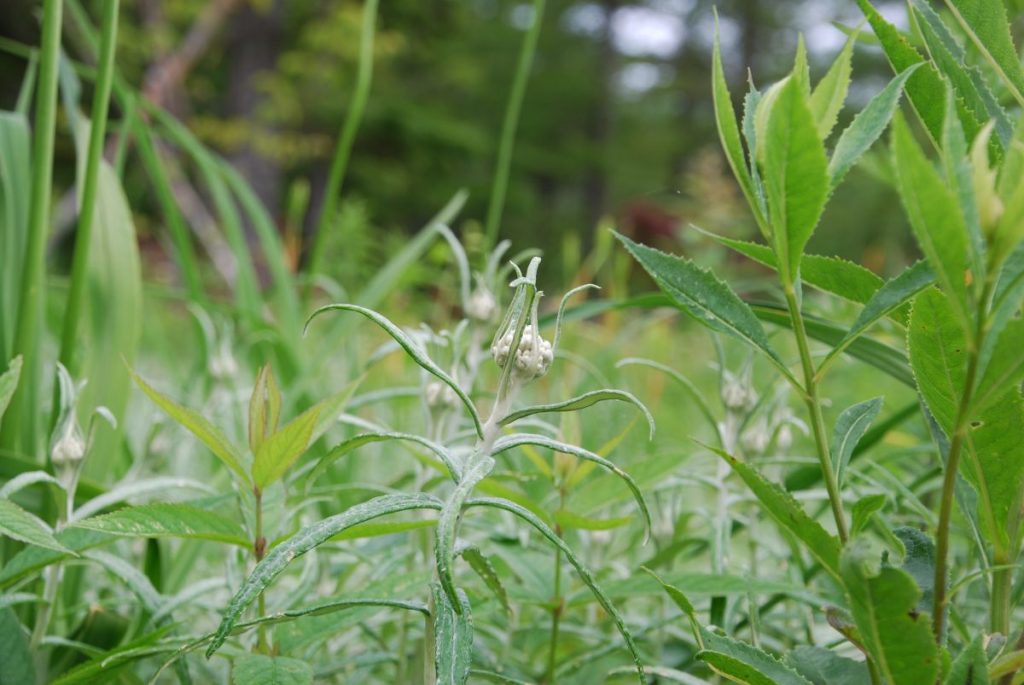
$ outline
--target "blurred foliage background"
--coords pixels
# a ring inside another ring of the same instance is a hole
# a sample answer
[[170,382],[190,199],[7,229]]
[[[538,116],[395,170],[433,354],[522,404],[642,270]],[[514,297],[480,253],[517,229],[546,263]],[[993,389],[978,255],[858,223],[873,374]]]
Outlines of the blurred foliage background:
[[[740,94],[749,64],[761,85],[782,76],[802,31],[817,77],[845,39],[842,29],[861,21],[854,3],[844,0],[607,0],[548,0],[538,51],[521,117],[502,232],[520,248],[537,245],[549,256],[546,277],[563,284],[573,277],[601,227],[613,224],[641,240],[681,250],[700,236],[686,228],[690,222],[740,237],[754,234],[721,157],[712,119],[709,79],[715,5],[719,13],[732,91]],[[129,83],[156,97],[212,148],[226,156],[253,185],[286,236],[293,265],[302,260],[318,215],[333,144],[353,94],[362,4],[356,0],[124,0],[117,65]],[[379,11],[371,96],[356,141],[327,254],[327,272],[344,284],[359,282],[461,186],[472,194],[459,229],[471,248],[486,210],[503,113],[524,30],[531,22],[531,3],[512,0],[387,0]],[[884,158],[877,153],[840,188],[811,250],[848,257],[883,273],[893,273],[913,257],[897,201],[876,176],[886,173]],[[154,195],[141,174],[132,174],[130,156],[124,182],[143,238],[147,277],[174,279]],[[0,5],[0,37],[23,44],[38,45],[38,2],[7,0]],[[857,50],[850,109],[858,107],[883,85],[890,72],[878,48]],[[24,58],[0,53],[0,106],[13,107],[26,67]],[[192,228],[201,225],[205,193],[200,183],[178,185]],[[73,149],[70,139],[58,139],[58,184],[72,185]],[[59,258],[74,217],[67,191],[52,250]],[[65,45],[73,58],[89,63],[91,54],[65,18]],[[878,4],[889,17],[902,20],[902,2]],[[176,80],[159,81],[168,64],[182,67]],[[100,3],[90,0],[84,8],[95,17]],[[112,130],[123,114],[114,108]],[[182,161],[184,178],[195,172]]]

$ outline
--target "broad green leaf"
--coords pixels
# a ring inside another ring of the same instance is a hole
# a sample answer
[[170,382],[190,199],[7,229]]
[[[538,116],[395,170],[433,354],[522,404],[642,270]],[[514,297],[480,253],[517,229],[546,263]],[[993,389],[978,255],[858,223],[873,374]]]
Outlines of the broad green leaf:
[[764,353],[784,373],[791,376],[781,359],[772,347],[762,326],[750,309],[725,282],[720,280],[708,270],[699,267],[689,260],[671,255],[637,243],[622,235],[616,234],[625,247],[644,268],[675,305],[709,328],[734,336]]
[[629,516],[606,519],[598,519],[574,513],[566,509],[559,509],[552,514],[552,519],[564,529],[593,530],[609,530],[626,525],[632,521],[633,517]]
[[433,497],[421,494],[396,494],[382,496],[354,506],[343,512],[306,527],[284,542],[276,546],[257,565],[230,601],[214,637],[206,652],[208,657],[213,655],[232,631],[242,613],[271,582],[296,558],[310,551],[337,534],[351,527],[396,512],[420,509],[440,510],[442,506],[440,501]]
[[752,467],[723,451],[710,446],[704,445],[727,462],[758,499],[763,507],[765,512],[804,543],[808,550],[834,578],[839,579],[840,545],[838,539],[831,535],[816,521],[807,515],[795,499],[778,485],[770,482]]
[[841,488],[846,468],[853,451],[857,444],[881,409],[884,398],[878,397],[851,406],[842,412],[836,421],[830,451],[837,482]]
[[327,311],[350,311],[358,313],[374,322],[388,333],[395,341],[419,366],[442,382],[454,391],[466,408],[472,419],[478,436],[482,438],[482,425],[480,417],[474,404],[460,385],[429,357],[424,349],[412,338],[399,327],[384,316],[370,309],[352,304],[339,304],[324,305],[316,310],[309,318],[306,325],[307,329],[314,318]]
[[126,537],[170,537],[204,539],[248,547],[251,542],[237,523],[218,514],[183,503],[156,503],[121,509],[117,511],[74,522],[73,527],[86,529]]
[[799,645],[786,655],[786,662],[814,685],[870,685],[870,676],[865,662],[843,657],[831,650],[813,646]]
[[935,546],[933,540],[926,534],[918,529],[902,525],[891,532],[902,542],[905,552],[902,565],[902,569],[913,578],[922,594],[915,609],[922,612],[930,612],[933,605],[935,570]]
[[984,366],[972,399],[972,411],[976,413],[984,412],[995,401],[1004,396],[1008,391],[1020,389],[1021,382],[1024,378],[1024,319],[1009,320],[991,348],[991,355]]
[[944,114],[944,96],[945,88],[941,78],[937,72],[893,25],[884,19],[872,5],[870,0],[857,0],[858,5],[864,14],[881,44],[888,60],[896,73],[900,73],[915,65],[923,63],[925,66],[917,70],[907,82],[905,88],[912,105],[934,141],[940,141]]
[[1013,43],[1010,31],[1010,25],[1003,0],[947,0],[946,4],[973,44],[1002,78],[1006,86],[1014,96],[1018,103],[1024,104],[1024,69],[1021,64],[1020,57]]
[[848,39],[842,50],[819,83],[813,89],[809,102],[809,106],[817,128],[819,138],[823,140],[827,139],[835,124],[845,101],[852,71],[852,53],[859,32],[854,32]]
[[966,284],[971,276],[968,271],[970,253],[966,226],[957,199],[945,181],[941,178],[915,141],[905,122],[898,116],[894,124],[893,147],[893,162],[896,172],[897,186],[913,232],[929,263],[942,290],[949,295],[960,326],[967,329],[969,325]]
[[44,522],[7,499],[0,499],[0,535],[16,540],[48,549],[66,553],[70,552],[54,538],[52,531]]
[[499,425],[506,426],[520,419],[537,414],[555,412],[571,412],[586,408],[603,401],[619,401],[631,404],[643,412],[648,424],[650,437],[653,439],[655,428],[654,420],[650,412],[642,402],[631,393],[619,390],[609,389],[592,391],[559,403],[531,406],[511,413],[499,420]]
[[887,501],[887,496],[883,494],[875,494],[863,497],[856,502],[851,509],[851,520],[850,535],[855,536],[866,528],[874,514],[881,510],[885,505]]
[[393,440],[413,442],[426,448],[437,457],[447,468],[453,479],[457,481],[461,472],[459,465],[449,451],[441,445],[418,435],[405,433],[383,432],[359,434],[342,442],[335,446],[319,461],[306,478],[307,486],[311,484],[325,472],[330,465],[340,458],[362,446],[373,443]]
[[738,125],[722,64],[716,14],[716,26],[712,70],[712,91],[716,122],[722,146],[731,169],[759,225],[764,230],[764,218],[761,214],[760,205],[743,148]]
[[697,654],[697,658],[731,681],[751,685],[811,685],[809,681],[783,662],[754,646],[704,628],[701,628],[703,647]]
[[461,551],[461,555],[496,597],[508,616],[513,612],[508,599],[508,595],[500,576],[488,557],[482,553],[480,549],[474,546],[468,546]]
[[235,659],[231,676],[233,685],[312,685],[314,675],[312,666],[309,661],[288,657],[259,654],[248,654]]
[[790,78],[780,89],[768,112],[765,133],[757,142],[764,150],[762,173],[767,197],[774,245],[784,283],[793,283],[798,279],[801,259],[804,249],[820,218],[829,190],[829,181],[825,151],[804,95],[797,80]]
[[34,546],[26,547],[10,558],[0,570],[0,589],[7,587],[54,563],[68,558],[87,549],[111,542],[116,538],[106,534],[95,531],[71,528],[66,528],[54,535],[57,542],[70,551],[60,551]]
[[572,455],[580,459],[594,463],[619,477],[631,491],[643,517],[647,539],[649,538],[652,524],[649,511],[642,492],[631,476],[616,465],[608,460],[588,450],[540,435],[534,434],[514,434],[500,439],[495,443],[491,454],[496,455],[508,450],[525,445],[531,445],[546,448],[558,452]]
[[22,626],[13,610],[5,606],[0,608],[0,685],[28,685],[36,682],[33,654],[29,644],[28,630]]
[[842,578],[848,595],[850,611],[856,623],[863,644],[885,683],[934,683],[938,677],[940,660],[938,649],[932,636],[928,614],[917,613],[916,607],[921,594],[914,581],[906,572],[892,567],[872,568],[871,553],[863,539],[856,539],[844,549],[841,562]]
[[935,289],[928,289],[918,295],[915,301],[908,332],[908,344],[910,359],[919,389],[930,411],[947,436],[951,437],[955,426],[957,410],[966,380],[967,348],[966,335],[957,322],[948,297]]
[[12,359],[9,364],[6,371],[0,377],[0,418],[2,418],[18,385],[22,364],[22,357],[19,355]]
[[588,587],[604,610],[611,616],[633,659],[639,683],[645,685],[644,671],[637,647],[622,616],[594,579],[592,574],[567,544],[539,518],[528,510],[510,501],[498,498],[476,498],[466,502],[467,507],[482,507],[495,508],[510,512],[528,523],[562,552],[566,559],[576,570],[583,582]]
[[321,438],[329,429],[337,424],[340,415],[345,407],[348,406],[354,394],[366,376],[361,375],[348,383],[338,392],[320,401],[313,407],[317,409],[317,418],[310,439],[310,446]]
[[308,448],[320,411],[320,406],[314,406],[291,421],[261,443],[253,461],[252,474],[255,485],[262,489],[275,482],[283,476],[291,466]]
[[882,134],[892,118],[906,83],[921,64],[914,64],[903,70],[857,114],[851,123],[840,135],[828,166],[828,172],[833,189],[839,184],[849,170]]
[[952,663],[944,681],[942,685],[989,685],[988,666],[982,635],[978,635],[966,646],[962,650]]
[[457,590],[457,596],[460,606],[458,611],[450,604],[448,596],[438,584],[432,584],[432,591],[434,599],[435,662],[438,685],[465,685],[468,680],[472,660],[473,632],[470,604],[464,592]]
[[249,404],[249,413],[248,436],[250,448],[253,454],[257,454],[262,443],[269,437],[277,431],[281,408],[281,393],[271,367],[268,363],[259,369]]
[[147,396],[174,420],[191,432],[205,444],[222,463],[242,478],[247,483],[249,479],[242,465],[242,458],[238,451],[223,433],[198,412],[178,404],[149,385],[139,376],[132,371],[132,377]]

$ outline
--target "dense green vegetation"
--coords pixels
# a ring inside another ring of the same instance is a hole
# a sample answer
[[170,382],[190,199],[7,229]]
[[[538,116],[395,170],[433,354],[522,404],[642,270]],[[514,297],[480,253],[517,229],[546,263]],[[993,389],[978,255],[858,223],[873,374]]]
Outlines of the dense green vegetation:
[[[18,91],[0,129],[0,683],[221,682],[287,685],[316,682],[472,683],[737,682],[756,685],[1024,683],[1020,556],[1024,510],[1024,69],[1013,36],[1016,5],[998,0],[910,0],[902,30],[867,0],[830,63],[812,66],[807,44],[793,32],[785,69],[756,63],[742,98],[728,77],[722,46],[735,20],[710,13],[697,97],[732,180],[707,156],[691,177],[701,225],[680,229],[605,217],[614,181],[653,185],[598,166],[550,161],[573,141],[536,134],[563,114],[529,106],[528,89],[573,81],[537,65],[577,49],[551,42],[550,19],[578,6],[542,0],[516,5],[494,48],[466,27],[487,8],[424,9],[400,3],[254,3],[237,16],[281,22],[290,39],[267,83],[266,107],[247,122],[184,116],[165,87],[186,49],[146,76],[141,49],[123,49],[139,8],[116,1],[42,0],[38,45],[5,38],[0,47],[21,65]],[[450,126],[454,112],[374,112],[377,88],[393,107],[403,84],[463,79],[500,117],[493,134]],[[225,136],[258,141],[249,125],[316,134],[330,122],[329,155],[255,154],[277,166],[267,187]],[[526,176],[551,173],[556,191],[600,199],[586,227],[517,231],[533,210]],[[858,243],[842,233],[861,229],[875,201],[891,227],[910,229],[885,241],[923,257],[905,266],[903,249],[863,265],[817,249]],[[347,31],[351,89],[337,98],[317,97],[330,73],[302,68],[337,38]],[[465,174],[468,193],[430,175],[432,147],[455,140],[480,153],[448,175]],[[400,172],[374,137],[388,120],[414,131]],[[885,80],[859,100],[859,53],[890,64]],[[232,66],[189,81],[196,102],[232,86]],[[200,34],[228,21],[237,3],[211,2],[200,10]],[[635,123],[661,155],[681,153],[667,130]],[[66,182],[73,184],[69,238],[53,240]],[[412,217],[423,226],[413,233],[373,231]],[[416,57],[446,69],[400,75]],[[446,43],[436,26],[409,28],[428,19],[460,36]],[[435,41],[407,52],[402,42],[419,34]],[[508,74],[507,88],[488,81],[492,67]],[[583,84],[579,88],[608,87],[606,74]],[[662,220],[680,206],[659,203]],[[536,247],[565,249],[557,260]]]

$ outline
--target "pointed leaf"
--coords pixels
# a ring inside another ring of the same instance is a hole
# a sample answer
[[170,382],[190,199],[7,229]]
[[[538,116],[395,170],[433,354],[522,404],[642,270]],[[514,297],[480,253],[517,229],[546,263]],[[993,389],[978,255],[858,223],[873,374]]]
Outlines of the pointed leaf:
[[750,685],[812,685],[809,681],[783,662],[754,646],[704,628],[702,628],[703,649],[697,653],[697,658],[707,664],[715,671],[725,676],[729,680]]
[[308,661],[287,657],[258,654],[246,654],[235,660],[232,670],[232,684],[237,685],[312,685],[314,676],[312,665]]
[[974,45],[1001,77],[1004,83],[1014,96],[1018,103],[1024,104],[1024,73],[1017,50],[1013,43],[1010,31],[1010,25],[1003,0],[948,0],[946,4]]
[[121,509],[112,513],[91,517],[76,522],[71,526],[126,537],[166,537],[189,538],[210,540],[248,547],[250,543],[241,527],[233,521],[213,512],[200,509],[191,505],[178,503],[157,503]]
[[992,347],[991,355],[984,367],[972,400],[972,411],[976,413],[984,412],[997,400],[1011,390],[1018,391],[1024,377],[1024,326],[1024,319],[1009,320]]
[[447,595],[438,584],[433,584],[432,589],[434,600],[435,662],[438,685],[465,685],[468,680],[472,660],[473,630],[469,601],[464,592],[458,589],[457,594],[460,605],[458,612],[450,603]]
[[315,406],[294,419],[268,438],[261,442],[253,463],[252,474],[255,485],[262,489],[275,482],[283,476],[289,468],[308,448],[320,410],[319,406]]
[[54,537],[52,532],[44,522],[7,499],[0,499],[0,536],[4,536],[33,545],[60,552],[69,553],[70,551],[58,542]]
[[826,140],[833,129],[845,101],[852,71],[852,58],[853,48],[856,43],[858,31],[850,35],[841,52],[834,60],[826,74],[812,91],[809,104],[817,128],[819,139]]
[[653,438],[655,428],[654,419],[645,405],[632,394],[621,390],[603,389],[587,393],[558,403],[528,407],[511,413],[500,420],[498,425],[507,426],[518,420],[535,414],[555,412],[571,412],[589,407],[600,402],[614,400],[632,404],[642,412],[648,423],[650,437]]
[[843,411],[838,418],[833,433],[833,437],[830,451],[837,482],[841,488],[846,467],[854,449],[861,438],[881,410],[884,398],[878,397],[854,405]]
[[310,472],[306,479],[307,486],[313,482],[323,474],[330,465],[340,458],[358,448],[370,443],[395,440],[414,442],[426,448],[440,459],[443,464],[447,467],[453,479],[458,481],[462,469],[447,449],[441,445],[425,438],[414,434],[387,432],[373,432],[360,434],[342,442],[331,449],[317,464]]
[[250,448],[253,454],[258,453],[261,444],[271,435],[277,431],[281,407],[281,393],[271,368],[268,363],[259,369],[249,404],[249,413],[248,436]]
[[488,557],[482,553],[480,549],[474,546],[469,546],[461,551],[461,555],[496,597],[507,615],[511,615],[512,611],[507,592],[498,573]]

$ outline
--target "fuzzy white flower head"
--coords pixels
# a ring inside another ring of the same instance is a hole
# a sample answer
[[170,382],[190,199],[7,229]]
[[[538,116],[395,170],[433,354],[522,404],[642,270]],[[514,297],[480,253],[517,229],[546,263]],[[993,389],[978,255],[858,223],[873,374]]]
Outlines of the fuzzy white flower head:
[[494,295],[489,289],[480,284],[474,291],[467,302],[466,309],[466,314],[475,321],[485,323],[493,321],[498,313],[498,304]]
[[84,458],[86,450],[86,443],[75,422],[53,444],[51,451],[51,459],[55,467],[61,467],[79,462]]
[[757,393],[749,384],[742,379],[734,376],[729,376],[723,385],[721,393],[722,401],[726,408],[732,411],[740,411],[752,408],[757,402]]
[[[553,360],[553,348],[551,343],[541,337],[534,325],[529,324],[524,329],[517,349],[514,354],[514,361],[513,373],[521,380],[527,381],[538,378],[546,374]],[[504,368],[508,362],[515,333],[515,327],[510,327],[508,331],[499,339],[495,342],[491,349],[492,356],[499,367]]]
[[759,419],[743,434],[741,439],[744,447],[750,452],[756,454],[761,454],[767,449],[772,437],[772,432],[764,419]]
[[426,386],[424,390],[424,395],[426,403],[429,408],[445,408],[458,406],[459,402],[459,398],[452,388],[446,384],[439,381],[431,381]]

